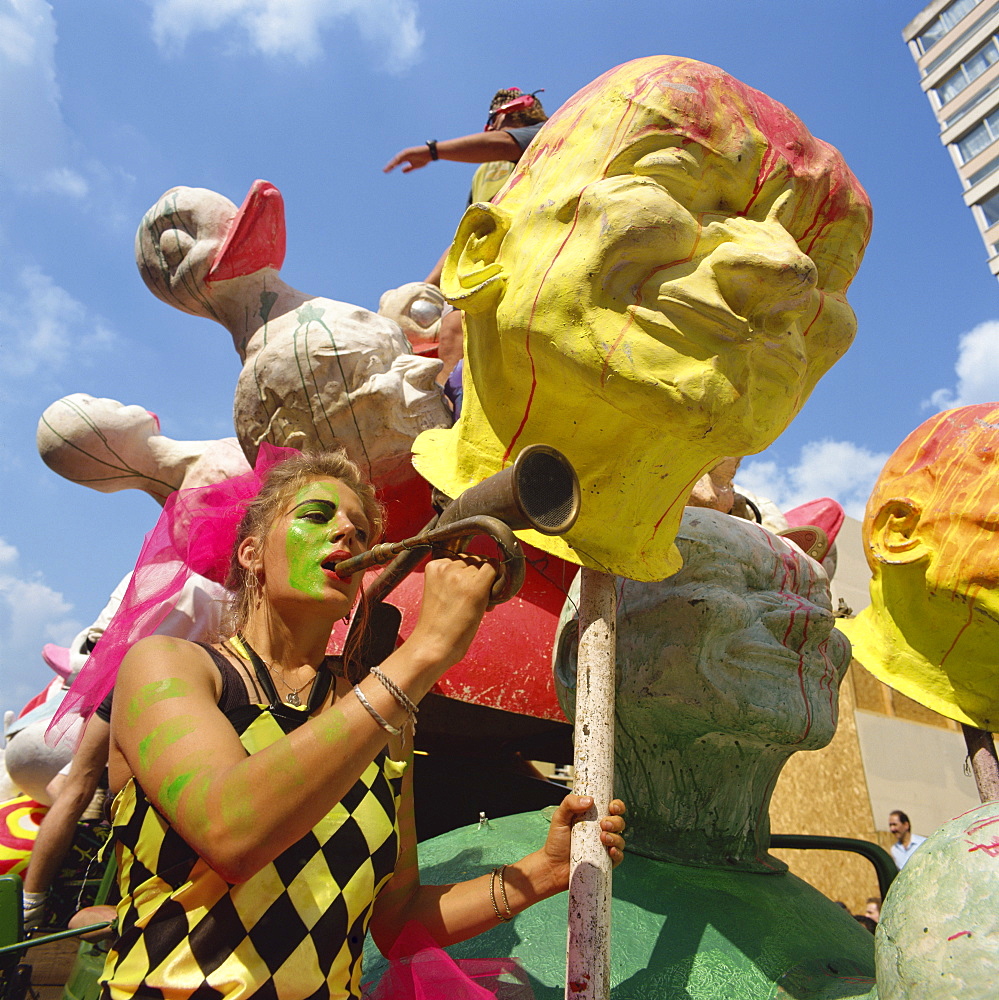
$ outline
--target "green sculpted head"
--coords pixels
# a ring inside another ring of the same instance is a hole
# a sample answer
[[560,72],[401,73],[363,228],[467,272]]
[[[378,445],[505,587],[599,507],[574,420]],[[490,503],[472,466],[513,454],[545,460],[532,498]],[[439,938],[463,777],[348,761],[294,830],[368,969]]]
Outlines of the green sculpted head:
[[[709,509],[687,508],[677,540],[684,568],[662,582],[618,581],[616,790],[629,804],[635,847],[652,855],[710,865],[774,868],[780,866],[766,855],[768,832],[767,808],[776,776],[792,752],[826,746],[836,729],[839,683],[851,658],[848,640],[834,627],[827,577],[822,568],[793,545],[748,522]],[[577,643],[572,600],[563,615],[555,656],[556,684],[564,710],[572,719]]]

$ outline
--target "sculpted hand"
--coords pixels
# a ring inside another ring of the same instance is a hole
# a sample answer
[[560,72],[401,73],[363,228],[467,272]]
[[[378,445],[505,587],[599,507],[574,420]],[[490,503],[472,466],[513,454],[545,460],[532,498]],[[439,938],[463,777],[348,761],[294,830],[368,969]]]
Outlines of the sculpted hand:
[[395,155],[382,170],[387,173],[404,162],[408,165],[402,169],[403,174],[425,166],[431,161],[430,151],[426,145],[406,148]]
[[[591,807],[593,801],[591,797],[569,794],[562,801],[552,818],[546,843],[539,853],[548,864],[553,885],[560,891],[567,888],[569,883],[571,829],[574,822]],[[623,860],[625,844],[622,834],[626,825],[623,817],[626,811],[625,803],[618,798],[609,803],[609,814],[600,820],[601,839],[615,867]]]

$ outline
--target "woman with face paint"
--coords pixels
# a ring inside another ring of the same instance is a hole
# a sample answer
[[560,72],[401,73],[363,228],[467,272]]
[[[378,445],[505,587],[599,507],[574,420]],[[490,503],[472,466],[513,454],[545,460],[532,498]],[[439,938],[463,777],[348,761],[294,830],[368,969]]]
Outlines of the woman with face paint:
[[[341,580],[331,567],[378,541],[383,519],[372,488],[341,453],[297,456],[274,466],[239,525],[228,582],[235,595],[230,635],[212,647],[157,635],[135,643],[122,661],[115,689],[110,759],[120,886],[119,939],[107,957],[103,997],[313,998],[360,998],[361,948],[369,923],[376,942],[386,954],[412,921],[442,946],[466,939],[567,888],[571,820],[590,806],[590,800],[569,795],[557,810],[543,848],[480,879],[448,886],[422,886],[419,881],[409,762],[415,707],[444,672],[463,657],[486,609],[495,567],[477,556],[450,555],[427,564],[421,613],[409,639],[359,682],[350,656],[325,656],[333,624],[350,612],[360,587],[360,575]],[[602,823],[604,844],[615,862],[622,858],[623,805],[617,802]]]

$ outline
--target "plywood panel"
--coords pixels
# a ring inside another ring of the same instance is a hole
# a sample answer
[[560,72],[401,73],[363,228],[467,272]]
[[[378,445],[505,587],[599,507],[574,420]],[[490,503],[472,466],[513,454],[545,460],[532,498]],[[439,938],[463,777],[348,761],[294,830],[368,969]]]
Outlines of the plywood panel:
[[[775,833],[824,835],[857,838],[878,842],[854,718],[855,695],[851,668],[840,689],[840,720],[834,740],[824,750],[799,752],[791,758],[776,786],[771,806],[771,831]],[[878,885],[873,866],[863,858],[842,852],[796,851],[773,851],[790,866],[793,872],[833,899],[845,902],[852,913],[862,912],[867,897],[878,895]]]
[[898,718],[890,718],[859,710],[855,714],[857,731],[876,828],[886,831],[889,812],[900,808],[910,816],[914,833],[927,835],[954,816],[978,805],[979,799],[974,780],[965,770],[966,748],[962,734],[956,731]]

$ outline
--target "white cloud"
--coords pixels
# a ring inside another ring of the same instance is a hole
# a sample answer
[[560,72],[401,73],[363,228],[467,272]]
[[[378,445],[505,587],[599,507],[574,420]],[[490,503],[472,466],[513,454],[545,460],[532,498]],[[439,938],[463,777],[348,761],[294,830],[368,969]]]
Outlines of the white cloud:
[[322,53],[320,35],[324,28],[338,21],[351,20],[363,38],[381,57],[385,69],[396,72],[406,69],[419,58],[424,36],[417,22],[416,0],[148,0],[153,8],[153,36],[159,46],[167,51],[178,52],[191,35],[200,32],[226,31],[230,43],[249,45],[250,50],[272,57],[290,57],[303,64],[318,58]]
[[67,167],[61,167],[46,171],[33,188],[42,193],[46,192],[65,195],[75,198],[82,198],[89,192],[89,183],[77,172]]
[[41,661],[41,648],[47,641],[66,646],[83,626],[72,617],[73,606],[39,578],[26,578],[19,570],[17,549],[0,537],[0,686],[0,710],[18,710],[53,678]]
[[757,495],[773,500],[782,511],[787,511],[805,502],[827,496],[837,500],[851,517],[861,518],[871,489],[887,458],[888,453],[875,453],[853,443],[827,439],[802,446],[797,465],[785,468],[770,460],[744,460],[737,474],[737,482]]
[[115,343],[115,337],[99,318],[91,315],[85,306],[60,287],[37,267],[24,267],[17,276],[15,291],[0,290],[0,373],[13,377],[30,377],[41,371],[55,371],[87,362],[92,354],[109,349]]
[[4,539],[0,538],[0,566],[8,565],[16,561],[18,554],[17,549],[5,541]]
[[43,0],[0,0],[0,106],[4,107],[0,120],[0,171],[24,189],[79,198],[88,192],[88,183],[70,164],[72,137],[63,119],[55,64],[56,26],[51,5]]
[[968,405],[999,400],[999,321],[985,321],[959,338],[957,360],[955,364],[956,387],[938,389],[923,404],[924,409],[932,408],[937,411]]

